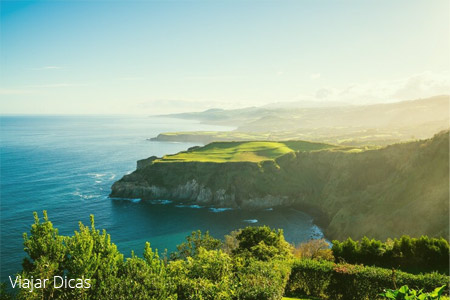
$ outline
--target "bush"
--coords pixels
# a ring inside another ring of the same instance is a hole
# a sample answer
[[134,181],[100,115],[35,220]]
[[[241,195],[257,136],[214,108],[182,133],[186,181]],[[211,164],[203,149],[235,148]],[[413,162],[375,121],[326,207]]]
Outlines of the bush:
[[303,243],[299,244],[293,251],[293,255],[297,258],[314,259],[323,260],[334,261],[334,257],[331,249],[329,244],[323,239],[313,239]]
[[233,250],[233,254],[265,261],[277,257],[284,258],[288,258],[292,256],[292,247],[284,238],[283,231],[271,229],[268,226],[254,227],[249,226],[242,230],[236,237],[239,243],[237,248]]
[[200,246],[198,253],[195,257],[189,257],[185,260],[178,260],[170,262],[169,267],[170,276],[174,281],[176,285],[177,299],[201,299],[205,300],[210,299],[231,299],[233,293],[232,282],[233,277],[232,268],[232,263],[231,258],[220,250],[206,250]]
[[385,289],[393,288],[397,285],[407,285],[413,288],[422,289],[427,292],[432,292],[437,286],[447,285],[449,278],[448,276],[436,273],[432,273],[416,275],[382,268],[348,264],[344,263],[340,264],[324,261],[308,260],[304,259],[295,261],[292,267],[291,274],[286,289],[286,294],[301,296],[303,295],[321,297],[326,297],[330,299],[372,299],[376,299],[381,292]]
[[171,259],[184,259],[188,257],[192,257],[198,255],[198,249],[201,247],[207,250],[216,250],[222,247],[222,242],[219,240],[214,238],[210,235],[208,231],[204,234],[199,230],[190,233],[192,234],[186,237],[186,241],[181,244],[177,246],[177,251],[171,254]]
[[[34,216],[35,222],[32,226],[30,236],[24,233],[24,244],[28,257],[24,259],[22,271],[19,275],[23,278],[49,278],[49,283],[43,288],[31,290],[21,288],[16,296],[20,299],[131,299],[175,299],[174,287],[166,273],[164,264],[159,258],[157,253],[153,252],[147,243],[143,259],[133,256],[124,262],[123,256],[117,249],[116,245],[111,242],[110,235],[95,229],[93,216],[91,216],[91,228],[79,223],[79,231],[75,232],[74,236],[60,236],[49,220],[45,211],[43,223],[35,212]],[[82,288],[55,288],[53,281],[54,275],[73,279],[84,278],[89,279],[90,288],[84,283]]]
[[290,264],[285,260],[281,260],[261,261],[252,259],[239,267],[236,273],[236,299],[243,300],[280,300],[284,294],[286,285],[290,272]]
[[384,293],[379,295],[387,299],[410,300],[426,300],[441,299],[441,295],[442,295],[444,291],[445,285],[441,287],[436,288],[433,292],[429,293],[423,293],[422,290],[418,291],[410,289],[406,284],[399,289],[395,290],[388,290]]
[[334,240],[332,250],[337,262],[344,261],[350,263],[355,263],[369,265],[374,265],[389,268],[394,268],[416,273],[422,272],[437,271],[448,274],[449,272],[449,260],[450,250],[449,243],[443,238],[431,238],[424,236],[417,238],[412,238],[408,236],[402,236],[400,239],[388,240],[384,243],[378,240],[370,240],[365,236],[360,242],[354,241],[350,238],[342,242]]

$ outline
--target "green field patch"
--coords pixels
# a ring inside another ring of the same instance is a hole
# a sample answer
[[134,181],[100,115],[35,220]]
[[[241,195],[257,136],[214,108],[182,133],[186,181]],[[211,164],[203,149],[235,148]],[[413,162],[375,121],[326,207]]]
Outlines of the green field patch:
[[287,153],[297,151],[316,151],[326,149],[338,148],[337,146],[326,144],[301,141],[271,142],[273,141],[248,141],[244,142],[213,142],[203,147],[171,155],[167,155],[156,161],[161,162],[181,162],[185,161],[212,162],[243,162],[241,161],[257,162],[275,159]]

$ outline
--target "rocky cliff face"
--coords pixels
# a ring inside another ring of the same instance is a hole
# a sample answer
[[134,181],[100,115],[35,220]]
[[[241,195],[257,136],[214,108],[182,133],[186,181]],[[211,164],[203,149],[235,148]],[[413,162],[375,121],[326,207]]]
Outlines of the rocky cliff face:
[[360,238],[365,235],[381,239],[400,236],[404,234],[415,236],[426,234],[432,236],[448,236],[449,228],[448,208],[449,190],[449,131],[437,135],[432,139],[389,146],[383,149],[352,153],[326,150],[322,151],[289,153],[273,161],[266,161],[258,163],[246,162],[213,163],[199,162],[158,162],[151,158],[139,164],[136,171],[124,177],[113,185],[111,197],[139,198],[144,199],[169,199],[175,201],[190,202],[218,207],[232,207],[249,209],[282,206],[296,206],[323,218],[321,224],[329,238]]

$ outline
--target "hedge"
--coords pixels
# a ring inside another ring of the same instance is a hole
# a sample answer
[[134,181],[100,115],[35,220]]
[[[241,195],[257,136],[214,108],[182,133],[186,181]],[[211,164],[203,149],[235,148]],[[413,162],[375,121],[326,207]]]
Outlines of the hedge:
[[[450,278],[448,276],[437,273],[430,273],[417,275],[383,268],[348,264],[338,264],[327,261],[320,261],[304,259],[294,261],[288,283],[286,287],[286,295],[291,296],[312,296],[330,299],[360,300],[363,299],[377,299],[379,294],[385,289],[399,287],[403,285],[407,285],[411,288],[418,289],[424,289],[424,291],[432,291],[437,287],[444,285],[448,285]],[[448,288],[446,292],[448,295]]]

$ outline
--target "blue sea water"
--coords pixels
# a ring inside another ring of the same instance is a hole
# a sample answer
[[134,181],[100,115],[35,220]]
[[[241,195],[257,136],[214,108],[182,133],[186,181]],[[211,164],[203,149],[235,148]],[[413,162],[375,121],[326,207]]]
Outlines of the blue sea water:
[[138,159],[179,152],[195,145],[191,143],[153,142],[146,140],[162,132],[198,130],[230,130],[230,128],[205,125],[190,121],[171,119],[143,117],[113,116],[1,116],[0,124],[0,280],[4,281],[21,269],[21,262],[25,255],[22,234],[29,231],[33,220],[33,211],[37,211],[42,217],[42,210],[47,210],[50,219],[62,235],[71,235],[78,227],[78,221],[89,224],[89,215],[94,214],[97,229],[106,229],[120,250],[128,257],[133,249],[138,254],[142,253],[146,241],[150,242],[153,248],[175,250],[175,246],[194,230],[209,230],[212,235],[221,238],[230,231],[250,225],[267,225],[277,228],[283,228],[288,241],[296,243],[322,235],[309,216],[299,211],[279,208],[250,211],[210,208],[198,206],[174,204],[168,198],[157,201],[134,201],[108,198],[111,185],[125,174],[134,170]]

